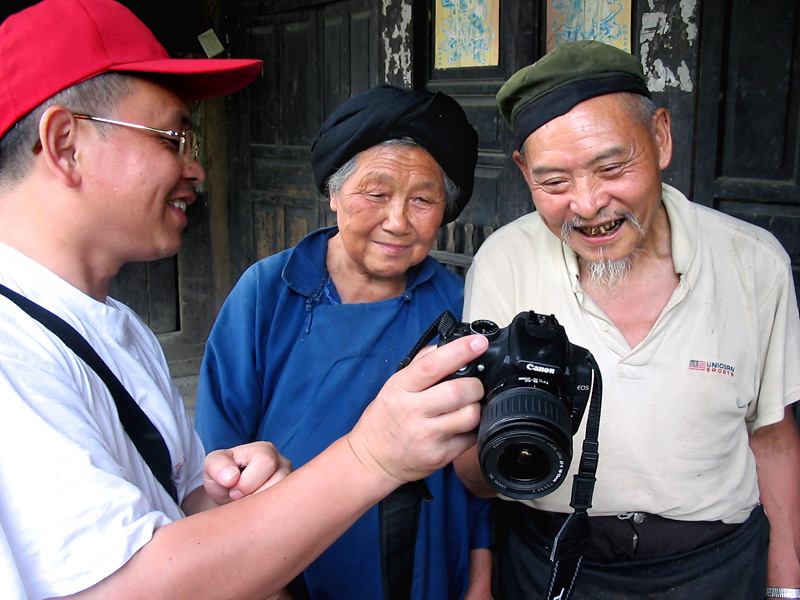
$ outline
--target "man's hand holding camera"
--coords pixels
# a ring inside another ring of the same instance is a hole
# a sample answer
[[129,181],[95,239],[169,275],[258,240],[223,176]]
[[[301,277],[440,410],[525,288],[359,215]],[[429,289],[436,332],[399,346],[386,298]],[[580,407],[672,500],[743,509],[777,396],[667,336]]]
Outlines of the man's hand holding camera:
[[372,472],[388,476],[392,481],[402,483],[420,479],[443,467],[475,443],[477,426],[480,420],[480,401],[483,395],[483,386],[477,378],[441,381],[446,377],[482,354],[488,348],[488,340],[483,336],[476,335],[466,337],[438,349],[425,348],[411,364],[390,378],[376,399],[368,407],[347,438],[353,452],[365,468]]

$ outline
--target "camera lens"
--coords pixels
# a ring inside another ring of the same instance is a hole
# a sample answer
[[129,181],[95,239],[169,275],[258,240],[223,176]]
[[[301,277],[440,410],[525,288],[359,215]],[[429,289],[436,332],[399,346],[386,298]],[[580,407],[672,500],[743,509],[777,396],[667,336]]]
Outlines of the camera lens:
[[521,481],[533,481],[541,479],[549,472],[551,467],[548,455],[532,444],[523,443],[509,445],[498,457],[497,462],[498,471],[507,479]]
[[534,499],[550,493],[562,484],[570,465],[572,456],[571,422],[566,403],[547,390],[520,384],[502,386],[501,391],[494,396],[487,396],[478,434],[478,451],[481,468],[489,483],[503,495],[520,499]]

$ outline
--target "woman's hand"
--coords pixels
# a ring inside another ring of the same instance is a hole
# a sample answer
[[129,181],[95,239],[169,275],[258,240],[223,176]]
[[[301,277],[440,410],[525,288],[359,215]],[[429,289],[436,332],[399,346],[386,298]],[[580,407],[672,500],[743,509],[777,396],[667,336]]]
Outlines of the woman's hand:
[[207,494],[220,505],[259,492],[272,486],[292,472],[292,463],[280,453],[271,442],[254,442],[229,449],[210,452],[204,463],[204,487]]

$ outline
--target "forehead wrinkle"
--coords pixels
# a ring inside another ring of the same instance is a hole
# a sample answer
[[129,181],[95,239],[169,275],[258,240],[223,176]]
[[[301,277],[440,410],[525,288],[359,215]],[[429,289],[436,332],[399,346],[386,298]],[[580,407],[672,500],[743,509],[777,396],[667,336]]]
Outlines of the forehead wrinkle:
[[354,177],[358,175],[358,169],[353,175],[355,185],[361,186],[373,184],[378,184],[397,185],[404,181],[408,185],[411,190],[440,190],[444,188],[443,184],[433,179],[421,175],[415,176],[417,171],[425,171],[417,167],[409,167],[401,166],[397,168],[397,174],[390,170],[379,169],[373,170],[365,166],[364,171],[360,176]]
[[359,173],[358,169],[351,177],[354,179],[353,183],[360,185],[364,185],[380,183],[394,183],[397,178],[382,171],[374,171],[365,169],[363,172]]

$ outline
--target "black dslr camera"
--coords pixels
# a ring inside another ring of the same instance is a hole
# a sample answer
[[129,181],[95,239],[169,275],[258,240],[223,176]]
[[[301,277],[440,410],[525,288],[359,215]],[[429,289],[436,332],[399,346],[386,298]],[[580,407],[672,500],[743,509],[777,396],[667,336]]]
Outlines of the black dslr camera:
[[578,429],[593,388],[593,381],[600,376],[594,359],[588,350],[570,343],[563,328],[553,315],[544,315],[529,311],[518,314],[507,328],[500,329],[493,321],[478,320],[468,324],[456,322],[452,314],[446,313],[438,320],[439,346],[464,336],[477,333],[486,336],[491,342],[486,352],[448,378],[478,377],[484,385],[483,411],[478,433],[478,454],[482,471],[488,482],[501,493],[512,498],[531,499],[549,494],[562,484],[572,460],[572,438]]

